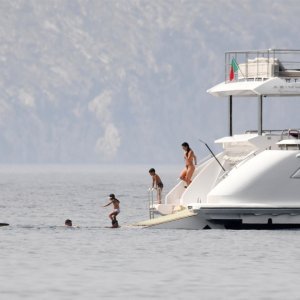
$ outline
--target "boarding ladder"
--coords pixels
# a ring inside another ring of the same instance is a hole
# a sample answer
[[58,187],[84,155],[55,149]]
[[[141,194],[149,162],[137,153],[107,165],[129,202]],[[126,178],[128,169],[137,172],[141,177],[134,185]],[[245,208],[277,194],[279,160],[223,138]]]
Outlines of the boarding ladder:
[[[158,204],[156,200],[154,200],[155,198],[158,199],[158,190],[153,188],[149,188],[148,191],[148,197],[149,211],[149,215],[150,219],[154,219],[154,216],[157,211],[157,207],[155,207],[155,204]],[[162,194],[161,197],[162,199]]]
[[153,188],[149,188],[148,191],[148,196],[149,212],[149,218],[152,219],[154,218],[155,209],[154,204],[154,190]]

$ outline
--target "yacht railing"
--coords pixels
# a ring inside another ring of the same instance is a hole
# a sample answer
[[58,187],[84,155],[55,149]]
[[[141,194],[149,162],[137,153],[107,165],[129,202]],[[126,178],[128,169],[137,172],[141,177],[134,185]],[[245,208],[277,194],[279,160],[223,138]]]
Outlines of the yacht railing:
[[244,81],[263,81],[273,77],[284,77],[288,83],[292,80],[296,82],[300,80],[300,50],[267,49],[269,50],[261,50],[255,51],[251,50],[247,51],[233,51],[225,53],[225,83]]
[[[281,134],[283,130],[281,129],[265,129],[261,132],[264,134],[273,135],[278,134],[276,135],[281,135]],[[257,135],[258,131],[259,130],[248,130],[244,132],[247,134],[254,134],[256,133]]]
[[281,135],[281,139],[286,136],[288,138],[300,139],[300,129],[283,129]]
[[246,156],[241,160],[230,168],[230,169],[223,173],[221,173],[218,179],[218,183],[219,182],[224,179],[224,178],[228,176],[228,175],[234,168],[238,168],[247,161],[254,156],[256,156],[259,151],[260,150],[256,150],[252,151]]
[[255,156],[256,156],[259,151],[263,151],[261,150],[254,150],[249,153],[249,154],[236,164],[235,163],[234,168],[238,168],[251,158]]
[[[268,130],[264,129],[262,133],[266,135],[275,135],[275,134],[281,137],[281,140],[285,138],[293,138],[300,139],[300,129],[285,129],[277,130],[272,129]],[[256,130],[248,130],[244,132],[247,134],[251,134],[258,133],[258,131]]]
[[[300,139],[300,129],[286,129],[282,130],[264,130],[263,133],[266,134],[272,135],[276,134],[280,136],[280,140],[293,138],[294,139]],[[246,162],[251,158],[255,156],[261,151],[264,151],[262,150],[253,150],[246,156],[237,163],[231,168],[225,172],[220,174],[220,176],[217,181],[219,181],[223,180],[228,174],[229,172],[235,168],[238,168]],[[244,133],[249,133],[249,134],[253,133],[257,133],[257,130],[248,130]]]
[[152,219],[154,218],[155,209],[154,204],[154,192],[153,188],[149,188],[148,191],[148,195],[149,211],[149,218]]
[[[148,190],[148,199],[149,211],[149,215],[150,219],[154,218],[154,216],[157,211],[157,207],[155,207],[155,204],[163,204],[162,199],[162,192],[160,189],[160,198],[159,195],[159,190],[155,188],[150,187]],[[162,202],[159,202],[159,198],[160,200]]]

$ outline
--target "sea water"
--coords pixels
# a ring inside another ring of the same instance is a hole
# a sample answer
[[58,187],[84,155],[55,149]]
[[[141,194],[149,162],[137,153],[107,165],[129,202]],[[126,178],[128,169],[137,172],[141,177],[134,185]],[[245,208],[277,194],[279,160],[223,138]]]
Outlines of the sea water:
[[[298,289],[300,265],[300,231],[296,230],[260,231],[208,230],[162,230],[131,228],[126,225],[149,218],[147,190],[151,182],[147,166],[1,166],[0,171],[0,222],[8,222],[10,226],[0,228],[0,299],[201,299],[300,299],[300,293]],[[105,228],[110,224],[108,217],[111,207],[103,208],[102,205],[107,204],[109,193],[114,193],[121,202],[121,212],[118,218],[122,227],[118,229]],[[176,182],[180,169],[162,166],[157,170],[165,185],[165,190],[170,189]],[[77,228],[67,228],[63,226],[66,218],[72,219]]]

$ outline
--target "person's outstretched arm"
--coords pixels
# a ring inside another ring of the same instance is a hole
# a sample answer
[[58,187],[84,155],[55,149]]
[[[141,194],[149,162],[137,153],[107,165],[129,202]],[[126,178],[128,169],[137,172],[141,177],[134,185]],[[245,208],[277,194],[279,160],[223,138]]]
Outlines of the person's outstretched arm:
[[112,205],[112,201],[107,204],[102,207],[106,207],[110,205],[111,203]]

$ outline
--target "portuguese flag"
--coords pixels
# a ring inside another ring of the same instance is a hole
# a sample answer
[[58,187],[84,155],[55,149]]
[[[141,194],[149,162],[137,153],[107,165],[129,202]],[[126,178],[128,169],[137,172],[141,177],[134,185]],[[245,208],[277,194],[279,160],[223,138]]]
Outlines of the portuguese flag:
[[232,81],[235,77],[235,71],[236,73],[238,69],[238,65],[235,59],[236,58],[232,58],[230,70],[229,76],[229,80]]

